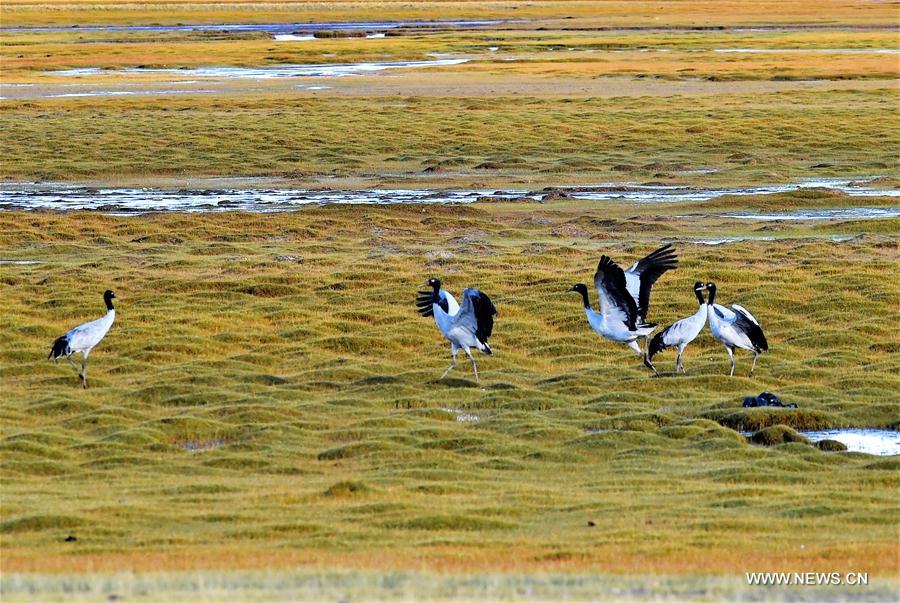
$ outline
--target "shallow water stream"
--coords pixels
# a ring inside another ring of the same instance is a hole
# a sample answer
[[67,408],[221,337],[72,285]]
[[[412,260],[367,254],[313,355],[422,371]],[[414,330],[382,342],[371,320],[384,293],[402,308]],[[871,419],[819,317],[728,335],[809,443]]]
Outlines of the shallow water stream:
[[[1,183],[0,188],[0,210],[96,210],[108,213],[126,214],[153,211],[183,211],[187,212],[232,211],[270,212],[287,211],[306,205],[337,204],[393,204],[414,203],[433,204],[472,203],[483,197],[540,200],[545,193],[521,190],[366,189],[358,190],[316,190],[281,188],[243,188],[223,189],[185,188],[97,188],[77,183]],[[701,202],[725,195],[745,195],[778,193],[806,188],[821,187],[839,190],[856,197],[900,197],[900,190],[881,190],[860,186],[858,181],[831,179],[818,179],[798,183],[745,188],[699,188],[679,186],[656,186],[622,183],[608,183],[595,186],[567,189],[572,198],[590,201],[622,201],[640,203]],[[899,217],[899,207],[859,207],[839,209],[801,210],[794,212],[757,214],[748,212],[727,215],[734,218],[764,220],[824,220]]]
[[209,31],[247,32],[262,31],[272,34],[290,34],[298,32],[311,32],[333,30],[366,30],[381,31],[404,27],[483,27],[510,22],[494,20],[462,20],[458,21],[410,21],[400,22],[378,21],[343,22],[297,23],[225,24],[137,25],[85,26],[73,27],[59,26],[37,27],[0,27],[0,31],[21,32],[63,31]]
[[162,74],[195,78],[236,79],[260,79],[314,77],[342,77],[362,75],[394,69],[436,67],[457,65],[467,62],[469,59],[450,58],[419,61],[366,62],[356,63],[311,64],[290,64],[267,67],[230,67],[208,66],[192,68],[130,68],[113,70],[90,67],[46,72],[54,76],[73,77],[130,74]]

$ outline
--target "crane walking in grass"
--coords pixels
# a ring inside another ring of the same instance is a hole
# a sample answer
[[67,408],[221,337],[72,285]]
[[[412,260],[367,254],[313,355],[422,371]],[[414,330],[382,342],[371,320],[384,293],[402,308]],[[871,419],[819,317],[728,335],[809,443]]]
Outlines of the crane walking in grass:
[[48,357],[55,361],[64,356],[77,371],[79,369],[70,356],[79,351],[82,355],[82,365],[79,374],[83,382],[83,387],[87,389],[86,365],[88,357],[93,348],[97,346],[109,331],[115,319],[115,309],[111,300],[117,297],[111,290],[106,290],[103,296],[107,311],[103,317],[77,326],[55,340]]
[[648,358],[651,363],[653,358],[656,354],[669,347],[677,347],[677,356],[675,373],[681,372],[686,374],[682,362],[682,355],[685,349],[701,332],[707,321],[707,304],[703,296],[703,292],[706,287],[702,282],[696,282],[693,287],[693,291],[699,303],[699,308],[695,314],[686,318],[677,321],[654,336],[649,345]]
[[730,376],[734,375],[735,364],[734,355],[734,348],[740,348],[754,352],[753,362],[748,376],[752,378],[759,353],[769,350],[767,340],[759,323],[751,313],[740,305],[734,304],[731,309],[715,303],[716,289],[715,283],[711,282],[705,286],[709,293],[707,308],[708,320],[712,334],[717,339],[722,342],[729,354],[731,365]]
[[433,316],[438,329],[451,344],[452,363],[441,376],[442,380],[457,364],[456,358],[459,350],[463,349],[471,361],[476,381],[480,382],[476,363],[470,348],[474,348],[485,354],[492,355],[492,350],[488,343],[493,328],[494,316],[497,312],[495,306],[486,294],[474,288],[463,289],[461,307],[451,294],[441,288],[441,280],[432,277],[426,283],[432,290],[420,291],[417,300],[417,310],[424,317]]

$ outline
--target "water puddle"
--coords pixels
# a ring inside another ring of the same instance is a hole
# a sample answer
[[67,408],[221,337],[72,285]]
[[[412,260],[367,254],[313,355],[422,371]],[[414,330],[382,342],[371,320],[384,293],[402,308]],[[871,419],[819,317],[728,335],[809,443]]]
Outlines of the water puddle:
[[716,246],[747,241],[770,241],[774,240],[774,237],[724,237],[726,238],[716,239],[696,240],[692,243],[710,246]]
[[[460,190],[407,189],[320,190],[278,188],[218,188],[214,189],[112,188],[89,187],[83,184],[55,183],[0,183],[0,210],[93,210],[116,214],[125,214],[155,211],[174,211],[193,212],[226,211],[276,212],[292,210],[307,205],[342,204],[441,204],[472,203],[484,198],[507,200],[541,200],[546,191],[504,190],[497,191],[472,189]],[[878,190],[860,186],[858,180],[814,180],[796,184],[749,188],[701,189],[686,187],[614,184],[564,189],[574,199],[590,201],[611,201],[645,203],[660,203],[690,201],[701,202],[725,195],[765,194],[814,187],[826,187],[843,191],[852,196],[900,196],[900,190]],[[727,217],[762,220],[890,218],[900,216],[900,208],[857,208],[817,210],[787,214],[733,214]],[[736,242],[726,238],[709,240],[713,244]]]
[[[748,241],[775,241],[776,237],[766,237],[726,237],[715,239],[693,240],[692,243],[701,245],[714,246],[724,245]],[[809,237],[802,237],[801,240],[822,241],[822,240],[837,243],[852,241],[861,235],[831,235],[833,236]]]
[[900,50],[895,49],[873,48],[849,49],[851,48],[817,48],[813,49],[793,48],[780,48],[776,49],[758,48],[716,48],[712,52],[721,53],[747,53],[751,54],[762,53],[768,54],[773,53],[789,54],[796,53],[837,54],[900,54]]
[[316,39],[314,35],[310,34],[273,34],[273,40],[278,42],[291,41],[307,41]]
[[800,221],[833,220],[883,219],[900,217],[900,208],[856,207],[851,208],[812,210],[784,213],[758,214],[743,213],[737,214],[727,214],[722,216],[729,218],[762,221],[779,221],[783,220]]
[[201,453],[220,448],[226,444],[226,440],[219,438],[208,440],[187,440],[176,443],[176,446],[189,453],[194,454]]
[[479,415],[469,412],[463,410],[451,408],[442,408],[442,410],[451,414],[455,415],[456,421],[459,422],[477,422],[481,420],[481,417]]
[[249,24],[192,24],[131,26],[83,26],[69,27],[59,26],[37,27],[0,27],[0,31],[18,32],[67,31],[130,31],[139,32],[156,31],[160,32],[177,31],[222,31],[238,33],[263,31],[272,34],[295,34],[299,35],[303,32],[312,32],[330,30],[388,30],[401,28],[472,27],[485,27],[505,23],[510,23],[518,21],[486,20],[460,20],[458,21],[417,21],[395,22],[384,21],[358,22],[289,23]]
[[192,89],[185,90],[163,89],[147,89],[145,90],[94,90],[81,92],[61,93],[50,93],[40,95],[34,98],[62,98],[95,97],[132,96],[155,95],[203,94],[216,92],[212,90]]
[[[319,39],[328,39],[326,38],[318,38],[313,34],[302,34],[293,33],[289,34],[273,34],[273,40],[279,42],[307,41]],[[385,33],[370,33],[364,36],[367,39],[378,39],[387,37]]]
[[900,454],[900,431],[872,429],[860,429],[849,428],[841,429],[799,432],[813,442],[828,439],[839,441],[847,447],[849,451],[860,452],[880,456],[891,456]]
[[0,265],[38,265],[46,263],[42,261],[32,260],[18,260],[4,259],[0,259]]
[[[859,452],[879,456],[891,456],[900,454],[900,431],[863,428],[844,428],[813,431],[804,431],[798,432],[814,443],[824,440],[835,440],[845,445],[850,452]],[[741,432],[742,435],[748,438],[752,436],[754,432]]]
[[395,69],[436,67],[457,65],[468,62],[469,59],[454,58],[422,61],[371,62],[338,64],[291,64],[268,67],[222,67],[208,66],[192,68],[130,68],[114,70],[89,67],[44,72],[51,75],[67,77],[99,76],[129,74],[162,74],[201,78],[232,79],[264,79],[306,77],[340,77],[355,76]]

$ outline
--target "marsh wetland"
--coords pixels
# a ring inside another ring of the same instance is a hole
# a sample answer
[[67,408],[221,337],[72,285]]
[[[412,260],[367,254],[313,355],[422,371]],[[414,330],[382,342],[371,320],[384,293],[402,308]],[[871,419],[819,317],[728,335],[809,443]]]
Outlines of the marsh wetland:
[[[890,600],[898,590],[897,435],[900,428],[900,343],[895,326],[900,295],[900,139],[896,8],[883,3],[791,2],[666,4],[600,2],[282,3],[142,4],[4,1],[0,34],[0,338],[0,535],[3,600],[583,600]],[[602,253],[626,265],[671,241],[681,262],[655,285],[650,319],[664,326],[697,310],[691,283],[715,280],[723,303],[752,307],[772,347],[747,379],[751,355],[739,352],[734,379],[723,347],[705,331],[684,353],[685,375],[674,376],[675,353],[660,353],[654,379],[628,349],[600,339],[587,325],[572,283],[590,282]],[[441,381],[449,352],[431,320],[416,315],[414,296],[431,275],[455,293],[470,285],[489,292],[498,309],[490,356],[479,356],[480,386],[462,365]],[[99,316],[107,287],[117,292],[117,323],[91,357],[92,389],[83,390],[72,367],[45,359],[52,340],[76,324]],[[749,587],[745,571],[868,572],[868,586]],[[743,408],[740,401],[765,389],[798,408]]]

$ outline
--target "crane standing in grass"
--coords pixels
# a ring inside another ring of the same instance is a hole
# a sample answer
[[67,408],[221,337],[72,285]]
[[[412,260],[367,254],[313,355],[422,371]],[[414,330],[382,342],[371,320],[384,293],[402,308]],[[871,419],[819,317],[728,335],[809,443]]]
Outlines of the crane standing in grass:
[[675,373],[685,372],[682,362],[682,355],[685,349],[701,332],[707,321],[707,304],[703,296],[705,285],[701,282],[696,282],[692,288],[699,302],[699,308],[695,314],[677,321],[654,336],[649,345],[648,358],[651,362],[654,356],[661,351],[669,347],[676,347],[678,352]]
[[77,371],[77,366],[71,358],[72,354],[79,352],[82,354],[82,365],[79,375],[83,381],[83,387],[87,389],[86,365],[88,357],[93,348],[97,346],[109,331],[115,319],[115,309],[111,300],[117,297],[111,290],[106,290],[103,296],[107,311],[103,317],[77,326],[55,340],[48,357],[55,361],[64,356]]
[[730,376],[734,375],[735,364],[734,355],[734,348],[741,348],[754,352],[753,362],[748,376],[752,378],[759,353],[768,350],[768,343],[759,323],[751,313],[740,305],[734,304],[731,309],[714,303],[716,292],[716,283],[710,282],[705,286],[709,293],[707,312],[710,329],[715,338],[722,342],[729,354],[731,365]]
[[425,283],[432,289],[428,291],[420,291],[417,300],[417,310],[424,317],[433,316],[440,331],[451,344],[452,363],[440,377],[444,378],[457,364],[456,357],[461,348],[471,360],[476,381],[480,382],[475,360],[471,352],[471,347],[492,356],[492,350],[488,343],[493,327],[493,318],[497,311],[489,297],[481,291],[471,288],[464,289],[462,296],[462,306],[458,305],[451,294],[443,290],[439,279],[431,278]]

